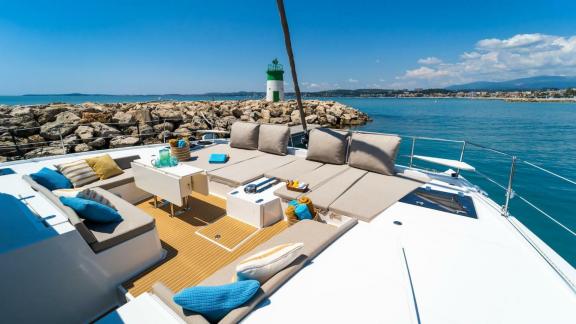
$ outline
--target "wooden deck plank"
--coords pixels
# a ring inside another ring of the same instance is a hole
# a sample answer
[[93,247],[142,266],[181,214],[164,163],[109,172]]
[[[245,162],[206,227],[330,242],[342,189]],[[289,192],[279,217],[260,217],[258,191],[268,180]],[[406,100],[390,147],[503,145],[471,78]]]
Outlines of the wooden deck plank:
[[249,239],[230,252],[202,237],[195,232],[225,217],[225,200],[212,196],[193,194],[190,202],[191,210],[175,217],[170,217],[168,208],[154,208],[152,200],[145,201],[136,205],[156,219],[156,225],[163,247],[167,252],[167,257],[160,263],[137,277],[126,282],[124,286],[134,297],[142,293],[148,291],[155,282],[160,281],[175,292],[183,288],[196,285],[219,269],[246,253],[288,227],[287,223],[282,221],[268,227],[261,229]]

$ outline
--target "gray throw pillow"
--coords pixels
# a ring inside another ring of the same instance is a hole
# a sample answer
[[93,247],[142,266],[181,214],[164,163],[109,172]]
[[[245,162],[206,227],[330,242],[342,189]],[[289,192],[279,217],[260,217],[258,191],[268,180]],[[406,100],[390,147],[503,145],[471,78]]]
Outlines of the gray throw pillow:
[[280,155],[286,155],[288,152],[288,144],[290,137],[290,128],[286,125],[277,125],[261,124],[259,131],[258,150],[269,153]]
[[325,128],[317,128],[310,131],[307,155],[307,159],[315,161],[333,164],[346,164],[346,156],[348,144],[348,132]]
[[395,175],[394,167],[396,158],[401,140],[397,135],[372,134],[354,133],[351,139],[349,159],[348,164],[353,167],[386,175]]
[[236,122],[231,126],[230,147],[254,150],[258,149],[259,124],[255,123],[245,122]]

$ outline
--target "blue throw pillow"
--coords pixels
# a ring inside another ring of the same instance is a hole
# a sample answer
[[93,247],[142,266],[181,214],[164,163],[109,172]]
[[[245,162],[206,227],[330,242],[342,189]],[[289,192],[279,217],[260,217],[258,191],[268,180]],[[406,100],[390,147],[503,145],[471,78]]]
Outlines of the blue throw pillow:
[[31,178],[39,184],[45,187],[50,190],[65,189],[69,189],[73,187],[71,182],[63,175],[57,171],[44,167],[39,171],[30,175]]
[[87,199],[76,197],[66,197],[62,196],[64,197],[59,197],[60,201],[65,205],[73,209],[80,217],[93,222],[98,223],[103,223],[118,222],[122,220],[122,218],[118,212],[112,208],[103,204]]
[[199,286],[183,289],[173,297],[174,302],[186,309],[198,313],[202,315],[212,322],[217,322],[232,310],[240,306],[250,300],[258,290],[260,286],[259,280],[244,280],[221,286]]

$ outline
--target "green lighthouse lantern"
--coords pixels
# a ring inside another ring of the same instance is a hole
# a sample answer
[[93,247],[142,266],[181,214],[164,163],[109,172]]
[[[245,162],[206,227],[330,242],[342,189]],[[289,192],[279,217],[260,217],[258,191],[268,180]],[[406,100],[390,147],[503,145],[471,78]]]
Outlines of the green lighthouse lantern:
[[267,101],[276,102],[284,100],[284,85],[283,76],[284,72],[282,64],[279,64],[279,60],[275,59],[268,65],[267,74],[267,92],[266,99]]

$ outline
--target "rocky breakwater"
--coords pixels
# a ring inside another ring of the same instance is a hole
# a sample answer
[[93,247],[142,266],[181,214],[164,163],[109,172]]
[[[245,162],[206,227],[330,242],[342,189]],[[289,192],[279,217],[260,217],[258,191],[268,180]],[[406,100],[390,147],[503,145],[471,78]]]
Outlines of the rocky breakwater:
[[[260,100],[249,100],[245,101],[173,101],[105,104],[85,103],[76,105],[57,103],[44,105],[14,106],[0,105],[0,161],[21,158],[30,158],[42,156],[146,144],[160,143],[169,138],[181,136],[199,137],[201,130],[214,130],[229,131],[232,124],[237,120],[264,123],[295,125],[300,124],[300,115],[295,101],[272,103]],[[369,117],[361,111],[334,101],[307,100],[303,102],[306,121],[310,124],[319,124],[326,127],[341,128],[364,124],[369,121]]]

